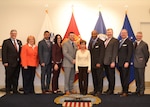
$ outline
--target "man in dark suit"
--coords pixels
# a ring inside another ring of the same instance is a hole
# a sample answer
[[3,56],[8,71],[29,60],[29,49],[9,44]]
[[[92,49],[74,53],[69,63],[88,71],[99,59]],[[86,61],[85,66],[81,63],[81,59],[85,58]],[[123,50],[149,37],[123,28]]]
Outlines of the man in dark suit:
[[129,72],[131,57],[132,57],[133,47],[132,40],[131,42],[128,38],[128,33],[126,29],[123,29],[121,32],[121,36],[122,40],[121,40],[119,45],[118,60],[118,65],[120,73],[121,82],[122,88],[122,92],[120,96],[123,97],[127,96],[128,95],[129,81],[129,76],[130,72],[129,74],[130,70]]
[[107,33],[107,40],[106,38],[104,45],[105,43],[105,51],[104,62],[104,66],[106,75],[108,82],[108,90],[103,93],[105,93],[109,95],[114,93],[115,81],[115,68],[116,58],[118,54],[118,48],[119,44],[118,40],[113,37],[113,30],[111,29],[107,29],[106,35]]
[[105,50],[104,42],[96,36],[98,35],[98,34],[96,30],[94,30],[93,32],[92,30],[91,36],[92,34],[92,38],[89,44],[89,50],[91,54],[91,66],[92,66],[91,68],[93,80],[94,90],[92,94],[98,96],[102,93],[103,85],[103,62]]
[[50,85],[51,75],[52,59],[52,43],[49,38],[50,36],[50,35],[49,31],[45,31],[44,34],[44,39],[39,42],[38,45],[38,51],[39,57],[41,68],[41,89],[43,94],[49,93],[51,92],[49,87]]
[[142,40],[142,32],[137,32],[136,37],[136,41],[134,43],[134,68],[135,74],[136,90],[136,94],[140,96],[144,95],[145,85],[145,68],[149,58],[149,51],[147,43]]
[[11,88],[13,92],[14,93],[18,93],[17,88],[18,90],[18,82],[20,70],[20,54],[22,43],[20,40],[16,39],[17,33],[17,31],[13,29],[13,30],[10,31],[10,38],[3,41],[2,48],[2,62],[5,68],[5,73],[6,75],[5,80],[6,94],[10,94]]

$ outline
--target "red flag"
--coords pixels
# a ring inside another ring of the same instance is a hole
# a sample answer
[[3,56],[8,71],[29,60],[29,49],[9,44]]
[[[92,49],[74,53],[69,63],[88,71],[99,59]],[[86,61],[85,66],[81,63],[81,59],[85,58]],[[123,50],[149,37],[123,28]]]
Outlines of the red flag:
[[[71,18],[71,19],[68,27],[63,39],[63,43],[64,42],[68,39],[68,36],[69,32],[74,32],[75,34],[74,42],[78,45],[80,40],[81,39],[80,34],[78,30],[78,29],[74,16],[73,12]],[[74,81],[76,81],[78,79],[78,75],[76,73]]]
[[80,36],[80,32],[79,34],[78,28],[76,24],[75,17],[74,19],[74,14],[72,13],[71,19],[68,27],[63,39],[63,43],[64,42],[68,39],[68,36],[69,32],[74,32],[75,34],[75,40],[73,40],[77,43],[80,41],[81,37]]

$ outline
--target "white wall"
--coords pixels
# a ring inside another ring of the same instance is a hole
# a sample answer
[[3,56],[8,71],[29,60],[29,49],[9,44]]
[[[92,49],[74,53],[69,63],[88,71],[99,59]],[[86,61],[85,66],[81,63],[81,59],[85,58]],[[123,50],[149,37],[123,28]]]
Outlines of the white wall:
[[[26,43],[26,37],[31,34],[36,36],[36,38],[39,33],[45,16],[45,10],[48,9],[53,31],[56,35],[58,33],[64,36],[70,20],[72,11],[72,4],[74,8],[74,14],[78,28],[82,38],[88,41],[89,41],[91,32],[94,28],[98,17],[99,11],[100,9],[106,26],[106,28],[113,28],[115,37],[118,37],[119,34],[123,24],[125,13],[126,8],[125,5],[128,5],[128,15],[131,25],[133,29],[134,33],[141,30],[140,27],[140,23],[143,22],[150,22],[150,1],[148,0],[0,0],[0,44],[2,44],[3,40],[7,38],[9,38],[9,33],[11,29],[17,29],[18,31],[18,38],[22,40],[23,43]],[[2,65],[0,65],[0,85],[4,85],[4,70]],[[117,85],[120,85],[119,76],[117,76]],[[146,70],[150,71],[150,66],[149,64]],[[146,79],[150,77],[150,75],[146,75]],[[40,82],[36,82],[37,85]],[[146,36],[150,36],[148,35],[143,35]],[[150,37],[147,38],[150,40]]]

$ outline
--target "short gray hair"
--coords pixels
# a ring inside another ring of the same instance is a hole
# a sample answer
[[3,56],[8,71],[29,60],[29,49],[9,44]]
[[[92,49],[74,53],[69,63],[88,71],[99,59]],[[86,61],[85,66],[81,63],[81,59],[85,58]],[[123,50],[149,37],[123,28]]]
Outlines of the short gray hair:
[[12,29],[10,32],[10,33],[14,32],[18,32],[17,31],[16,29]]

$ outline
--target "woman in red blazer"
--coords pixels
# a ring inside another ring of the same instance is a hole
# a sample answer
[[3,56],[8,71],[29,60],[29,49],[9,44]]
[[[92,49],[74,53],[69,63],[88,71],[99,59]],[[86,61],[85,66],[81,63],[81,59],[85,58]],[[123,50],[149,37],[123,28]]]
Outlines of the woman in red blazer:
[[27,44],[26,44],[22,47],[21,54],[21,62],[23,69],[23,84],[24,94],[28,94],[31,93],[31,94],[35,93],[34,90],[34,84],[35,70],[39,63],[38,60],[38,48],[35,44],[35,37],[33,36],[28,36],[27,40]]

